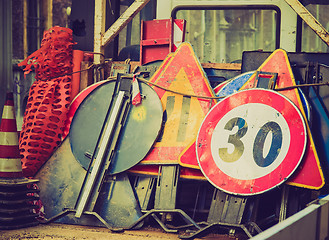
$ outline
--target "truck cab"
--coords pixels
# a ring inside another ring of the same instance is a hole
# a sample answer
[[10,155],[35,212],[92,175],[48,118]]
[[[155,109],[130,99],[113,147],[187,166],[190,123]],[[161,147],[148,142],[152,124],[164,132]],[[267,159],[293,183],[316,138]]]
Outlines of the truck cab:
[[[201,62],[224,63],[241,63],[242,51],[273,51],[278,48],[282,48],[288,52],[328,52],[328,47],[311,29],[284,0],[275,0],[271,1],[257,0],[252,1],[246,0],[235,0],[231,1],[223,0],[202,0],[198,1],[188,0],[156,0],[156,8],[155,19],[186,19],[186,31],[185,40],[191,43],[195,51]],[[329,7],[328,3],[324,1],[303,1],[306,8],[326,29],[329,25],[329,18],[326,13]],[[119,43],[119,51],[124,45],[122,36]],[[136,45],[139,41],[138,37],[137,40],[132,40]],[[123,34],[125,37],[130,35]]]

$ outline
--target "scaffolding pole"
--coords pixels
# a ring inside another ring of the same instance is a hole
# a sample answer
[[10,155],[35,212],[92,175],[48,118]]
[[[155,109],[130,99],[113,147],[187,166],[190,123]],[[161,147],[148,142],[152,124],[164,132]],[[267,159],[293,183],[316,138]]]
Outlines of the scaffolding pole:
[[101,63],[101,58],[104,53],[104,49],[106,45],[110,43],[120,32],[134,17],[150,0],[135,0],[125,12],[113,23],[109,29],[105,31],[106,1],[104,0],[95,0],[95,7],[94,30],[95,31],[94,38],[94,52],[101,53],[94,56],[94,63],[97,64]]
[[306,24],[324,41],[327,46],[329,46],[329,33],[311,13],[297,0],[285,0],[288,5],[297,13],[299,17],[301,17]]

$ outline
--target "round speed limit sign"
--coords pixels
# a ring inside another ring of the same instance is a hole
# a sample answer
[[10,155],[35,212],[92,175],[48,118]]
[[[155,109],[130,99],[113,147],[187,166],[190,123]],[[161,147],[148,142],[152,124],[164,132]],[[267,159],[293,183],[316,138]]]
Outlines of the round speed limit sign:
[[228,193],[239,195],[255,195],[269,190],[283,183],[295,170],[301,161],[305,151],[307,139],[304,119],[299,110],[288,98],[272,90],[258,89],[251,89],[238,92],[225,98],[215,105],[207,115],[202,124],[197,137],[196,148],[198,163],[205,177],[216,187]]

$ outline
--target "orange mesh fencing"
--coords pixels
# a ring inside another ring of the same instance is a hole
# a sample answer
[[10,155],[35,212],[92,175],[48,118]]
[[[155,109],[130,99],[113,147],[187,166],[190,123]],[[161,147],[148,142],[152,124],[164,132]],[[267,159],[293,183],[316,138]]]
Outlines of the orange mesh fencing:
[[19,65],[24,67],[25,74],[29,73],[34,67],[36,75],[36,80],[31,86],[28,100],[24,116],[22,128],[20,135],[19,146],[22,159],[22,169],[25,177],[32,177],[49,157],[61,141],[61,137],[64,127],[71,98],[72,51],[73,42],[71,29],[56,26],[44,32],[43,38],[40,49],[32,54]]

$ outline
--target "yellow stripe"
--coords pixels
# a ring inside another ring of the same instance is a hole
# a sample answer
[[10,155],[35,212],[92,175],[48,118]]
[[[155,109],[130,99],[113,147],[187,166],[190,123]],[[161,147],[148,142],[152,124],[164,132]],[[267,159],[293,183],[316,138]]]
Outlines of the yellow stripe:
[[15,119],[14,107],[12,106],[5,105],[3,109],[2,119]]
[[17,132],[0,132],[0,145],[11,145],[9,146],[19,145],[18,142],[18,136]]
[[20,172],[22,171],[21,160],[20,158],[0,158],[0,172]]

